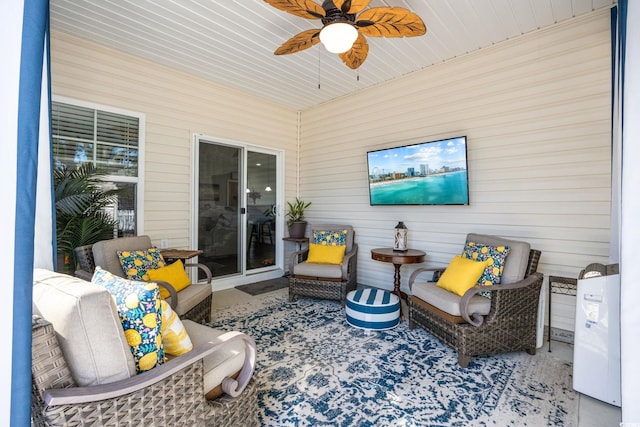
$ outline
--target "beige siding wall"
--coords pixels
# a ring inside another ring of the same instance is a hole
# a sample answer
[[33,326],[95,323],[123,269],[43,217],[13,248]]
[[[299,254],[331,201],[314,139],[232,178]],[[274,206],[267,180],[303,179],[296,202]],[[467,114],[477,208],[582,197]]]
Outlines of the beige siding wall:
[[[389,246],[393,244],[393,228],[400,219],[409,227],[409,246],[427,251],[427,265],[446,265],[460,249],[468,232],[490,233],[528,241],[543,252],[540,269],[546,275],[576,277],[580,269],[592,262],[607,262],[609,250],[610,206],[610,42],[608,10],[525,36],[431,67],[403,78],[309,110],[302,113],[300,180],[302,198],[314,202],[307,215],[309,221],[336,221],[354,224],[359,245],[358,283],[390,288],[393,281],[393,266],[370,260],[370,249]],[[366,151],[461,135],[467,135],[470,196],[470,206],[436,206],[374,207],[369,205]],[[404,266],[402,270],[402,287],[407,286],[409,274],[416,266]],[[360,79],[367,79],[366,63],[360,73]]]
[[52,93],[56,95],[146,114],[146,130],[144,198],[144,230],[158,245],[160,239],[168,239],[171,247],[190,247],[192,174],[191,165],[193,152],[192,133],[198,133],[217,138],[285,150],[285,178],[286,194],[293,198],[295,194],[297,131],[297,113],[264,101],[149,62],[72,37],[55,31],[52,35]]

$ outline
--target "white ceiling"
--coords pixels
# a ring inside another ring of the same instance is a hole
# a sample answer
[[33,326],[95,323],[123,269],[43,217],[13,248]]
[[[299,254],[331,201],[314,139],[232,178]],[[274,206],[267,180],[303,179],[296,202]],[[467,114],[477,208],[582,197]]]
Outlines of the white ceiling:
[[615,0],[371,0],[370,7],[389,6],[406,8],[418,14],[427,25],[427,34],[421,37],[387,39],[367,37],[370,48],[368,58],[358,70],[351,70],[344,65],[337,55],[328,53],[321,44],[293,55],[275,56],[272,52],[289,38],[301,31],[321,27],[321,21],[301,18],[276,9],[260,0],[50,0],[52,29],[61,31],[180,70],[296,110],[301,110],[362,89],[518,36],[598,9],[611,7]]

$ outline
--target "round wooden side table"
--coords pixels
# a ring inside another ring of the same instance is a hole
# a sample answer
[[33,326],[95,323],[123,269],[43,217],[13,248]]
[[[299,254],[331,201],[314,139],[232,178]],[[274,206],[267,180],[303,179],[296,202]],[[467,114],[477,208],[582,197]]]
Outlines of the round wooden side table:
[[371,256],[373,260],[390,263],[394,265],[395,270],[394,277],[394,288],[391,292],[397,295],[401,299],[408,300],[408,295],[400,290],[400,267],[405,264],[422,263],[426,255],[424,251],[412,249],[409,249],[405,251],[396,251],[392,248],[377,248],[371,250]]

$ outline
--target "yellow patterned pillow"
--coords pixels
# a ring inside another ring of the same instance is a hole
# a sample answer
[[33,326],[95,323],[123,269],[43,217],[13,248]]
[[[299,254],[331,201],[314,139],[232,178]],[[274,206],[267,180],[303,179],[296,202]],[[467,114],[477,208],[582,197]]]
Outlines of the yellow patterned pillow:
[[[172,285],[177,293],[191,284],[190,279],[185,270],[181,260],[178,260],[168,266],[156,269],[147,270],[147,275],[150,281],[163,281]],[[164,300],[170,296],[169,292],[163,287],[160,287],[160,295]]]
[[437,282],[437,286],[461,296],[468,290],[474,286],[488,265],[488,261],[476,261],[458,256],[455,256]]
[[167,301],[161,300],[162,314],[162,318],[161,329],[163,346],[166,353],[174,356],[178,356],[186,353],[192,350],[193,345],[184,326],[176,313],[171,308]]
[[341,265],[343,261],[346,248],[346,245],[334,246],[327,246],[320,244],[309,243],[309,253],[307,258],[307,262],[321,264],[334,264]]

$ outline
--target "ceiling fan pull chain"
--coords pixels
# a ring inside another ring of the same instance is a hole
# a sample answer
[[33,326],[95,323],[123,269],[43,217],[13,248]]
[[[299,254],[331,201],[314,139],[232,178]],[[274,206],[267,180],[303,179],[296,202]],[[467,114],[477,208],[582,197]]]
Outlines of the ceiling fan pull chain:
[[321,52],[319,48],[318,50],[318,88],[320,91],[321,87]]

